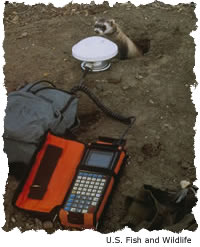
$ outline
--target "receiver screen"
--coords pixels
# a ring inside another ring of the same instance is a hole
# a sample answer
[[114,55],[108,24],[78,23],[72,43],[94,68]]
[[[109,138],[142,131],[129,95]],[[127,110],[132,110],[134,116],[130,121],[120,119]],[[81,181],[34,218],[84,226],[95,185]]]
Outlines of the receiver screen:
[[102,168],[111,168],[108,166],[110,166],[113,156],[114,153],[112,152],[96,151],[98,150],[93,151],[93,150],[89,152],[86,162],[86,165],[89,166],[97,167]]

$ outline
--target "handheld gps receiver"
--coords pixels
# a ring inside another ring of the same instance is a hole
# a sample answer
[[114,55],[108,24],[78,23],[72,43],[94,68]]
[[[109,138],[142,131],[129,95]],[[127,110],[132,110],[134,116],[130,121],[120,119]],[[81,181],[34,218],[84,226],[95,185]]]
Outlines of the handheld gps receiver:
[[96,143],[88,144],[86,148],[82,159],[78,167],[77,171],[70,188],[65,199],[63,208],[60,210],[59,215],[61,222],[64,226],[79,228],[91,228],[96,229],[98,223],[101,215],[106,204],[108,198],[111,192],[117,176],[122,165],[125,161],[126,157],[126,152],[124,148],[125,144],[124,139],[119,146],[116,139],[101,137]]

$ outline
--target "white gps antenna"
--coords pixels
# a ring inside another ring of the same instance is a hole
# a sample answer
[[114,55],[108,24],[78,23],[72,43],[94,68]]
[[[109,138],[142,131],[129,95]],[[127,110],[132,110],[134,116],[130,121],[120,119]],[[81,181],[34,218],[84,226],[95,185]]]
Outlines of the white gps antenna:
[[112,58],[116,56],[118,52],[118,48],[116,44],[113,42],[105,38],[98,36],[93,36],[84,39],[80,41],[72,47],[72,53],[73,57],[81,61],[82,61],[81,66],[84,71],[87,68],[94,72],[104,71],[108,69],[111,65],[112,64],[108,61]]

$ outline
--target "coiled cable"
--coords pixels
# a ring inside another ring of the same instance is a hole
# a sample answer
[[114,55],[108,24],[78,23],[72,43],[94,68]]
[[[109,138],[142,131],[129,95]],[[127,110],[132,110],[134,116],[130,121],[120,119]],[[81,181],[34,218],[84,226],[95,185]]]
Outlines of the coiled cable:
[[114,112],[109,108],[102,103],[99,99],[90,89],[83,85],[83,82],[86,75],[90,70],[88,67],[84,72],[84,73],[80,81],[80,84],[77,86],[74,87],[69,91],[74,94],[79,91],[83,92],[87,95],[88,95],[91,100],[107,115],[112,118],[119,121],[129,125],[130,123],[131,125],[135,122],[136,118],[135,116],[127,117],[121,115],[121,114]]

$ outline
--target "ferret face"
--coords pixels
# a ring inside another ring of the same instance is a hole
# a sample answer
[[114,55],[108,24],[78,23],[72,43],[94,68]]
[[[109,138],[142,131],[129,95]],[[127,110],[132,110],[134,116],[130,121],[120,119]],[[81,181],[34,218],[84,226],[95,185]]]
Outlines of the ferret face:
[[114,26],[115,23],[114,20],[107,20],[103,18],[99,19],[98,18],[95,22],[94,29],[95,33],[96,33],[100,35],[107,35],[111,34],[115,31]]

